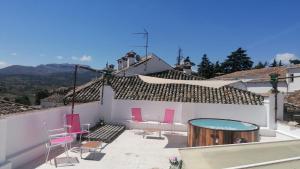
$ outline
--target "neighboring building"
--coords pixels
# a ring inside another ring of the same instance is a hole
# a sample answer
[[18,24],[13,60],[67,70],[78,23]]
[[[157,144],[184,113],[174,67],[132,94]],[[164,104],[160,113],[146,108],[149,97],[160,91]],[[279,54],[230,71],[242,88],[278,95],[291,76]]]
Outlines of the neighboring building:
[[70,91],[70,88],[62,87],[61,87],[57,89],[52,91],[50,96],[40,100],[40,104],[41,108],[46,108],[62,106],[64,105],[64,98],[66,94]]
[[280,78],[286,78],[284,79],[280,79],[278,83],[278,89],[280,92],[289,93],[293,92],[296,90],[300,90],[300,78],[295,78],[300,75],[300,64],[298,65],[293,65],[277,67],[270,67],[259,69],[255,69],[235,72],[233,73],[227,74],[213,78],[213,79],[224,80],[240,80],[244,82],[246,86],[246,90],[253,92],[262,94],[267,93],[272,89],[272,86],[270,82],[270,76],[268,76],[272,73],[278,73]]
[[41,104],[40,104],[42,108],[47,108],[54,107],[63,106],[64,104],[64,98],[65,94],[53,93],[55,94],[53,94],[46,98],[40,100]]
[[291,77],[287,79],[288,88],[288,92],[293,92],[297,90],[300,90],[300,64],[296,65],[292,65],[288,67],[287,68],[286,77]]
[[30,106],[20,104],[8,101],[2,100],[0,100],[0,116],[10,115],[11,114],[23,112],[28,111],[35,110],[37,109]]
[[[240,80],[244,82],[246,89],[247,90],[256,93],[257,93],[263,94],[271,92],[272,86],[270,82],[270,76],[268,76],[272,73],[277,73],[281,76],[278,77],[286,77],[287,72],[287,68],[285,67],[267,67],[269,68],[256,69],[241,71],[236,72],[228,74],[227,74],[213,78],[213,79],[224,80]],[[288,85],[286,81],[287,80],[279,80],[278,85],[278,90],[285,93],[288,92]]]
[[196,65],[192,62],[191,61],[189,57],[184,58],[186,59],[183,58],[181,62],[179,63],[181,64],[176,64],[176,65],[175,69],[183,72],[189,75],[193,74],[192,73],[192,66]]
[[116,72],[114,72],[115,75],[120,76],[133,76],[139,74],[143,75],[162,71],[171,70],[174,68],[168,64],[163,60],[157,56],[153,54],[151,54],[146,57],[141,57],[134,52],[128,52],[126,55],[121,58],[117,60],[118,64],[118,68]]
[[[142,108],[144,121],[161,121],[162,115],[165,108],[171,108],[175,109],[176,113],[174,121],[178,124],[175,128],[178,130],[186,131],[186,124],[188,120],[195,118],[208,118],[210,117],[239,120],[257,124],[262,127],[262,132],[265,129],[272,129],[276,128],[274,114],[274,97],[265,98],[260,95],[232,87],[230,84],[237,81],[203,80],[177,80],[173,78],[168,78],[166,71],[160,75],[166,78],[159,78],[155,77],[138,75],[129,77],[122,77],[112,76],[103,89],[103,80],[100,78],[81,86],[76,89],[75,101],[78,103],[84,103],[96,101],[100,101],[100,107],[104,120],[110,122],[116,122],[120,123],[131,119],[131,114],[130,110],[133,106]],[[278,116],[282,117],[281,97],[278,98]],[[72,101],[72,94],[71,92],[65,96],[68,103]],[[159,77],[158,72],[154,75]]]

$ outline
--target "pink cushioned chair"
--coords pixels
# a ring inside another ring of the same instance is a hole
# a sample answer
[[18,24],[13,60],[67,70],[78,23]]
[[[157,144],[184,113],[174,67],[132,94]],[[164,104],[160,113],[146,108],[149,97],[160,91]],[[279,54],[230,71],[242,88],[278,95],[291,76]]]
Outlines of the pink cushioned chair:
[[[141,108],[131,108],[131,119],[130,121],[136,124],[140,122],[144,122],[143,121],[141,113]],[[129,128],[132,129],[132,127],[130,124]]]
[[[77,134],[75,135],[79,134],[80,136],[80,142],[81,144],[81,139],[83,134],[88,134],[89,132],[89,130],[90,124],[80,124],[80,119],[79,114],[67,114],[66,116],[67,132],[70,134]],[[85,128],[83,127],[86,126]]]
[[[49,157],[50,152],[52,148],[60,146],[64,147],[64,150],[67,158],[70,158],[68,152],[68,144],[72,144],[70,143],[74,141],[74,140],[72,136],[68,133],[66,132],[65,128],[61,128],[57,129],[48,130],[47,126],[45,122],[43,122],[44,124],[44,126],[47,132],[48,138],[48,140],[46,144],[47,152],[46,154],[46,158],[45,162],[47,162]],[[56,158],[54,158],[54,162],[56,167],[57,167]],[[69,161],[70,164],[73,165],[72,162]],[[50,162],[51,164],[51,159]]]
[[142,119],[141,112],[141,108],[133,108],[131,109],[132,115],[132,120],[136,122],[142,122],[143,120]]
[[163,123],[166,123],[171,125],[171,129],[173,133],[174,130],[174,118],[175,110],[173,109],[165,109],[165,112],[164,119]]

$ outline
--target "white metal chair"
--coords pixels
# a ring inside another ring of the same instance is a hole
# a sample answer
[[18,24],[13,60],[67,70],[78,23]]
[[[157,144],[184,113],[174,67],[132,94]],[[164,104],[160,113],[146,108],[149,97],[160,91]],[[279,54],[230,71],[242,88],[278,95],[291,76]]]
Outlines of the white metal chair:
[[[74,140],[74,138],[70,134],[66,132],[65,128],[62,128],[49,130],[48,131],[46,123],[44,121],[44,125],[48,135],[49,140],[48,140],[46,144],[46,148],[47,150],[45,163],[47,163],[51,149],[52,149],[59,146],[64,147],[64,153],[65,153],[67,158],[69,159],[70,158],[68,152],[68,144],[70,145]],[[56,167],[57,167],[56,158],[54,158],[54,162]],[[71,164],[73,163],[69,161],[70,165]],[[51,164],[51,159],[50,162]]]

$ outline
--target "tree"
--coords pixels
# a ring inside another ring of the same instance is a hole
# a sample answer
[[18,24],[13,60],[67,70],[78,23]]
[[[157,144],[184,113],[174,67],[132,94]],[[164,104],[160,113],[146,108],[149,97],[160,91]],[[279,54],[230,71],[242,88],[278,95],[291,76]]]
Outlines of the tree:
[[49,96],[51,94],[47,91],[49,90],[39,90],[35,95],[35,103],[36,105],[40,105],[40,100],[45,98]]
[[258,69],[265,68],[267,66],[267,62],[263,63],[262,62],[258,62],[258,63],[255,67],[254,65],[254,69]]
[[283,66],[281,59],[278,64],[278,66]]
[[290,60],[288,61],[292,64],[300,64],[300,60],[296,59],[292,60]]
[[15,98],[15,102],[21,104],[27,105],[31,105],[30,100],[28,97],[29,96],[24,95],[22,96],[17,96],[19,97]]
[[250,57],[247,56],[246,52],[247,51],[241,48],[236,49],[238,50],[232,52],[231,55],[227,56],[227,58],[222,65],[224,69],[225,73],[230,73],[243,70],[248,70],[252,68],[253,62]]
[[213,65],[209,60],[206,54],[204,54],[202,58],[202,60],[200,64],[196,66],[198,66],[198,75],[202,76],[203,77],[209,79],[207,78],[212,78],[214,75],[214,67]]
[[275,58],[270,66],[271,67],[277,67],[278,65],[276,60]]
[[214,65],[214,76],[218,75],[219,74],[223,73],[223,71],[222,67],[219,63],[219,61],[217,61]]

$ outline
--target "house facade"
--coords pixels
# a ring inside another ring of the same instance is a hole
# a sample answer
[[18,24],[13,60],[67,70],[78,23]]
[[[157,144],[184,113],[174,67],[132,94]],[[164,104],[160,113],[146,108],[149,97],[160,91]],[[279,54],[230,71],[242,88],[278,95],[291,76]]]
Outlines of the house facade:
[[164,71],[174,69],[170,65],[160,58],[154,54],[151,54],[145,57],[141,57],[134,52],[127,52],[126,55],[117,60],[118,64],[117,71],[113,73],[117,76],[133,76],[139,74],[143,75],[146,74]]
[[[129,77],[114,77],[110,79],[108,84],[102,84],[103,80],[99,79],[84,86],[80,87],[76,90],[75,101],[79,103],[85,103],[95,101],[99,101],[101,113],[104,120],[108,122],[112,122],[123,123],[129,127],[133,124],[127,123],[131,118],[131,108],[138,107],[142,109],[143,120],[148,121],[162,121],[163,117],[164,109],[169,108],[174,109],[176,113],[174,118],[176,130],[187,131],[186,125],[188,120],[195,118],[218,118],[239,120],[257,124],[261,127],[262,132],[276,129],[275,120],[274,97],[272,96],[266,98],[260,95],[247,91],[232,87],[227,81],[180,80],[138,75]],[[278,104],[277,118],[282,119],[283,115],[283,106]],[[138,128],[148,127],[153,124],[142,123],[145,125],[134,126]],[[66,96],[66,100],[72,101],[72,92]],[[278,102],[282,103],[282,97],[278,95]]]

